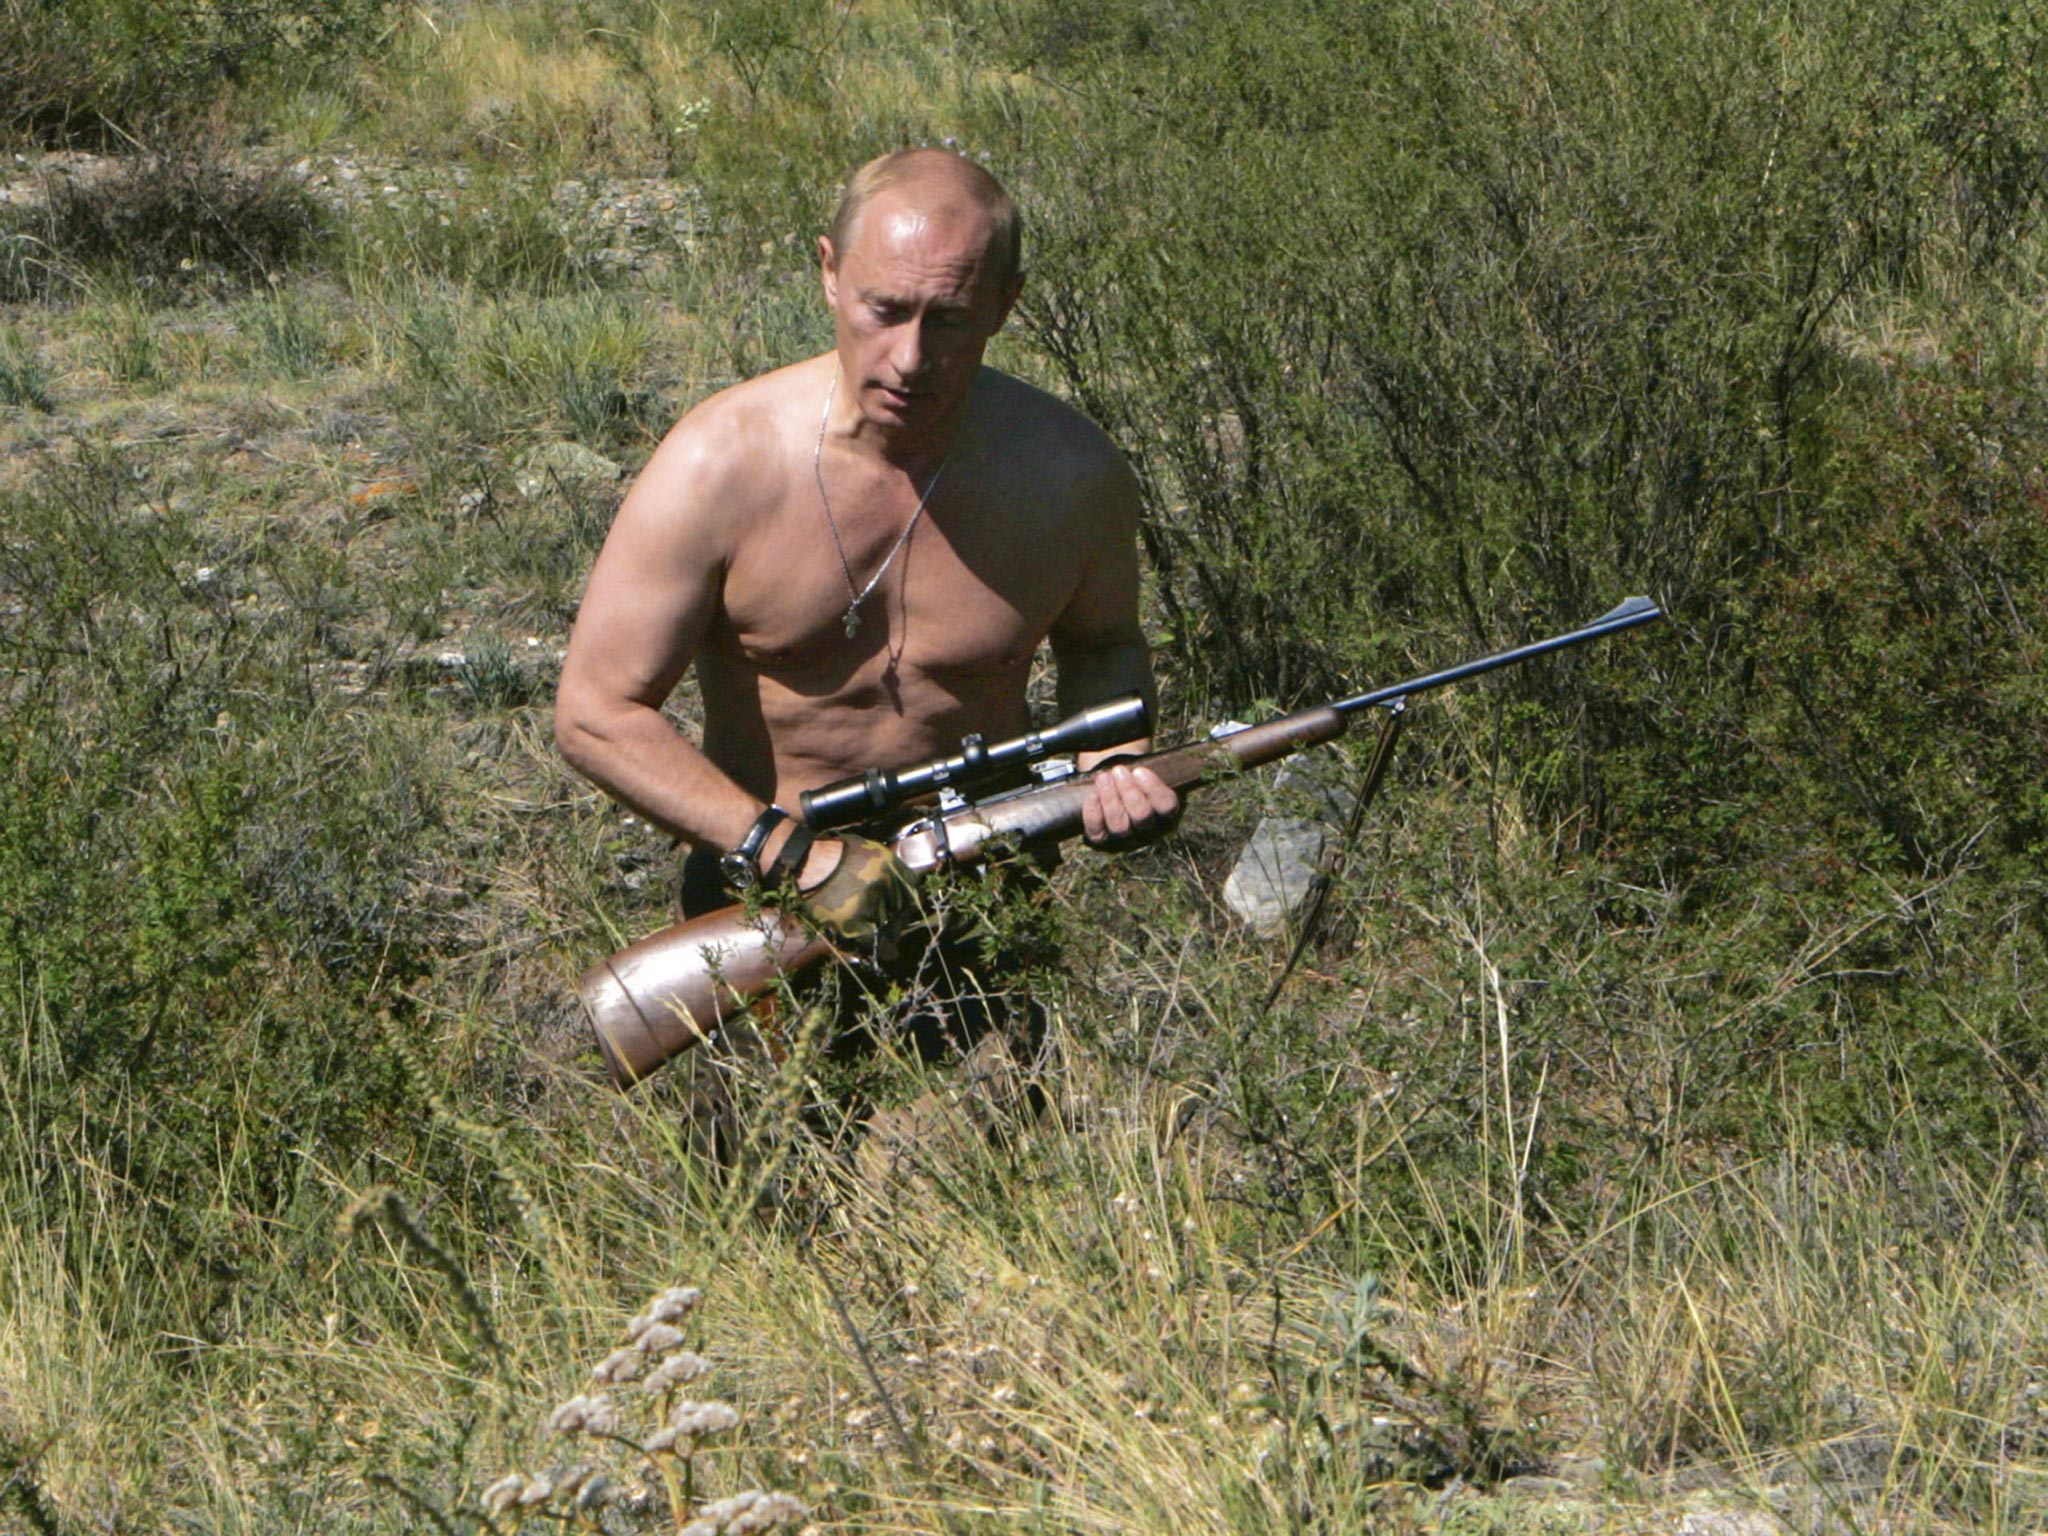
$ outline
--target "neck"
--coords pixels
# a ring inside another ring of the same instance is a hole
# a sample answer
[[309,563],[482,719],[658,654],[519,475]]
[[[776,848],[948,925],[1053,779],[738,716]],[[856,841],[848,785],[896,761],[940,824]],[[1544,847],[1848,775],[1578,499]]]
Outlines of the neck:
[[823,430],[824,438],[873,458],[918,480],[935,470],[956,448],[968,419],[971,394],[947,416],[912,429],[872,420],[861,411],[857,390],[838,374]]

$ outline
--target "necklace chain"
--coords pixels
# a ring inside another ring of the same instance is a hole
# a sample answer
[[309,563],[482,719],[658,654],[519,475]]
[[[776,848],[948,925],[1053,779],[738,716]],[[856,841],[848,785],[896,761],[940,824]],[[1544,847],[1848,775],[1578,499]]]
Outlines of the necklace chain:
[[875,590],[911,536],[950,460],[950,447],[927,482],[916,508],[880,565],[864,586],[858,586],[830,506],[822,471],[822,451],[831,408],[836,396],[837,375],[835,370],[825,401],[814,451],[814,474],[822,511],[840,563],[850,600],[842,618],[846,637],[852,640],[861,625],[859,608]]

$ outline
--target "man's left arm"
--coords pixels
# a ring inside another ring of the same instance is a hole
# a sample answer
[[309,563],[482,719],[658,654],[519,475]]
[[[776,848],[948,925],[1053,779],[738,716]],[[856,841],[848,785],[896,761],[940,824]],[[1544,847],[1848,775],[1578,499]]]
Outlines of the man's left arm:
[[[1134,476],[1119,455],[1102,473],[1086,499],[1089,520],[1102,534],[1095,556],[1050,634],[1057,673],[1057,704],[1063,718],[1098,703],[1134,693],[1143,696],[1149,712],[1157,707],[1148,649],[1139,616],[1140,579],[1137,540],[1140,493]],[[1114,763],[1093,780],[1093,792],[1083,807],[1084,838],[1091,846],[1125,849],[1165,834],[1177,823],[1180,807],[1178,793],[1148,768]],[[1082,754],[1077,762],[1083,770],[1120,756],[1149,751],[1150,738],[1140,738],[1100,752]]]

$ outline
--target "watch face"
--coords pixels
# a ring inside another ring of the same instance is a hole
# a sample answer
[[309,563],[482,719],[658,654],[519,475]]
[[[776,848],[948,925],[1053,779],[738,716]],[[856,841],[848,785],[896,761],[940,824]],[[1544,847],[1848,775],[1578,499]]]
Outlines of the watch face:
[[753,858],[744,853],[733,851],[721,856],[721,868],[727,883],[735,889],[744,890],[753,886],[759,880],[759,870]]

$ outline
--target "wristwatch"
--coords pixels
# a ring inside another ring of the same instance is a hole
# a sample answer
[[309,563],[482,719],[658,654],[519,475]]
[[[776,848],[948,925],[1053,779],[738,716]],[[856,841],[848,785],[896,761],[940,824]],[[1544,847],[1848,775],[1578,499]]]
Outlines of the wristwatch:
[[727,884],[738,892],[748,890],[761,882],[763,874],[757,858],[776,825],[788,819],[788,813],[778,806],[770,805],[763,811],[737,845],[720,857],[721,872]]

